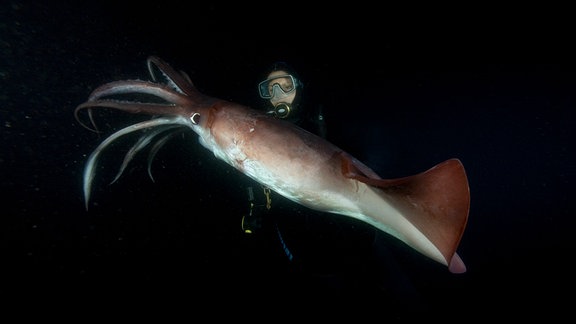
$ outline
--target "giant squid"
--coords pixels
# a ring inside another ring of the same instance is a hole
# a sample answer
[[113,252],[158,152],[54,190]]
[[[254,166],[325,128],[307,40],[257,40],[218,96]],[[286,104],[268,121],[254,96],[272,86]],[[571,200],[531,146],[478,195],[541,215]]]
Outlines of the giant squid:
[[[97,163],[104,150],[111,144],[127,134],[147,130],[126,154],[116,180],[138,152],[147,147],[151,150],[150,160],[170,136],[173,130],[187,128],[196,133],[202,146],[211,151],[216,158],[225,162],[240,172],[288,199],[311,209],[350,217],[367,223],[401,241],[424,256],[444,265],[453,273],[466,273],[466,267],[457,250],[467,224],[470,204],[470,192],[466,173],[460,159],[450,158],[418,174],[391,179],[383,179],[369,167],[336,145],[287,121],[280,120],[248,106],[206,95],[200,92],[185,72],[178,71],[157,56],[150,56],[147,61],[151,81],[133,80],[114,81],[97,87],[89,96],[87,101],[77,106],[74,115],[83,126],[94,130],[93,109],[117,109],[128,113],[152,115],[151,118],[120,129],[102,141],[88,157],[83,174],[83,189],[86,210],[89,206]],[[80,111],[87,111],[92,125],[80,120]],[[145,101],[134,99],[138,94],[156,98]],[[132,96],[127,101],[123,96]]]

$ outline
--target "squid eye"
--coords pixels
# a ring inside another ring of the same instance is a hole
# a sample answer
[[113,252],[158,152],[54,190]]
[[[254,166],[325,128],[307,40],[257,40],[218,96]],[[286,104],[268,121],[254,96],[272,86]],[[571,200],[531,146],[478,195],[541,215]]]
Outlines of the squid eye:
[[200,119],[200,115],[199,113],[195,113],[190,117],[190,121],[191,120],[193,124],[197,125],[199,123]]

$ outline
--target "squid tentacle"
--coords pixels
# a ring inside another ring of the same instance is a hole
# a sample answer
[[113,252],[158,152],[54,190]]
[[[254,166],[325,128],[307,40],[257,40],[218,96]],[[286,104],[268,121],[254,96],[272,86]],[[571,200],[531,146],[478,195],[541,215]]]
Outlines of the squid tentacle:
[[152,181],[152,182],[156,182],[152,174],[152,163],[155,157],[158,152],[174,135],[180,133],[176,130],[172,129],[170,133],[166,134],[161,138],[155,142],[150,150],[148,160],[147,166],[147,170],[148,174]]
[[[92,109],[97,107],[104,108],[112,108],[135,114],[144,113],[155,115],[160,112],[169,115],[179,115],[183,109],[181,106],[177,106],[173,104],[163,104],[145,103],[114,100],[107,100],[103,99],[101,100],[89,101],[79,105],[75,111],[75,119],[84,127],[95,132],[99,132],[94,122],[92,114]],[[79,114],[80,110],[88,109],[89,116],[92,127],[81,121]]]
[[178,104],[183,104],[187,102],[188,98],[185,94],[181,94],[173,90],[169,87],[163,84],[148,81],[134,80],[128,80],[126,81],[115,81],[107,83],[95,89],[90,95],[88,101],[92,101],[100,99],[104,97],[110,96],[132,94],[148,94],[162,99],[168,102]]
[[[181,127],[181,125],[171,125],[164,127],[159,127],[153,130],[149,133],[142,136],[138,140],[125,155],[123,162],[120,167],[114,179],[109,183],[111,184],[115,183],[121,176],[128,165],[138,153],[152,142],[152,140],[160,134],[167,131],[172,130],[177,127]],[[155,180],[151,177],[153,182]]]
[[121,137],[134,132],[153,127],[164,125],[187,125],[188,120],[180,116],[176,116],[172,117],[164,117],[138,123],[124,128],[116,132],[111,135],[98,145],[88,158],[85,167],[83,177],[83,187],[85,202],[85,208],[88,210],[90,195],[91,195],[91,189],[96,170],[97,163],[102,152],[112,143]]
[[153,81],[158,81],[154,71],[159,70],[164,78],[164,79],[169,86],[179,92],[179,93],[188,95],[198,93],[194,86],[189,76],[183,71],[177,72],[169,65],[158,57],[150,57],[147,61],[148,70],[151,77]]

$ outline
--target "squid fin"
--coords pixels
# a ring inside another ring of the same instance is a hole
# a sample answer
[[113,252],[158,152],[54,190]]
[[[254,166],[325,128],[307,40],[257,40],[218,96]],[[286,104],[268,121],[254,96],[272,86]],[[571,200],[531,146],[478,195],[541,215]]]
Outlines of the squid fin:
[[468,217],[470,204],[470,192],[466,174],[462,163],[457,159],[450,159],[441,163],[422,173],[406,177],[394,179],[381,179],[374,174],[366,171],[366,166],[354,159],[345,157],[343,163],[343,169],[344,175],[374,187],[380,188],[383,196],[415,227],[437,248],[444,258],[451,272],[456,273],[462,273],[466,271],[466,266],[456,251],[465,229]]

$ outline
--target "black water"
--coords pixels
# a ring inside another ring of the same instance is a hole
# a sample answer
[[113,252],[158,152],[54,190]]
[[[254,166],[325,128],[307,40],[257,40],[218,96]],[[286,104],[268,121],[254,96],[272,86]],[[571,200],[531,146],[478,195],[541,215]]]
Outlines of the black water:
[[[218,307],[217,315],[264,318],[264,309],[275,309],[277,316],[305,314],[304,310],[325,314],[377,314],[383,321],[420,315],[462,313],[469,318],[561,313],[568,310],[557,292],[570,292],[574,282],[571,265],[574,248],[574,188],[575,69],[568,44],[560,38],[530,33],[445,35],[391,30],[367,19],[356,33],[336,19],[309,27],[305,34],[286,27],[266,26],[273,20],[259,19],[255,29],[233,27],[223,14],[235,12],[222,4],[205,5],[190,13],[182,6],[138,5],[139,11],[128,5],[60,3],[41,4],[10,0],[0,7],[0,185],[2,206],[1,239],[1,294],[26,308],[33,300],[44,306],[55,300],[65,305],[75,300],[105,301],[98,310],[123,307],[125,301],[190,316]],[[86,212],[82,195],[82,171],[88,154],[104,139],[78,125],[71,112],[96,86],[114,80],[147,78],[145,59],[154,53],[187,73],[202,92],[252,106],[259,105],[255,86],[270,63],[282,59],[292,64],[325,106],[330,140],[369,165],[383,177],[392,178],[418,173],[449,158],[458,157],[468,173],[472,201],[468,225],[458,251],[470,271],[457,276],[361,223],[335,216],[310,214],[280,199],[278,207],[293,212],[295,217],[279,216],[286,240],[299,262],[289,262],[271,225],[252,237],[240,232],[240,217],[247,209],[246,178],[201,148],[192,131],[174,139],[160,152],[154,164],[155,183],[147,177],[145,158],[137,158],[117,184],[109,185],[130,141],[106,152],[94,187],[92,208]],[[235,22],[239,27],[252,22],[237,15]]]

